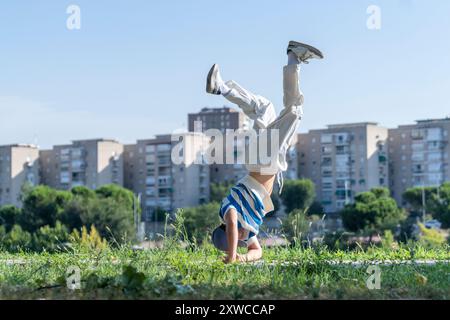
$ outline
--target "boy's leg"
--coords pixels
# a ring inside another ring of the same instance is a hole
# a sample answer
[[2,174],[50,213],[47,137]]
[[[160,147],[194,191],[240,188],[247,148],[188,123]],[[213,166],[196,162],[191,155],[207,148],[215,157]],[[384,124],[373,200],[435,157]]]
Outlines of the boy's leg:
[[274,106],[268,99],[259,95],[256,95],[242,87],[235,81],[231,80],[226,82],[225,85],[229,88],[228,92],[223,93],[223,96],[229,101],[239,106],[247,116],[255,122],[254,129],[263,129],[268,127],[268,125],[276,119],[276,114]]
[[268,130],[277,128],[279,137],[278,169],[282,171],[287,171],[287,166],[286,155],[288,150],[294,141],[303,113],[303,106],[304,98],[299,86],[299,64],[290,64],[285,66],[283,70],[284,79],[283,83],[284,91],[284,96],[283,101],[285,107],[275,121],[274,121],[268,126]]
[[287,171],[287,166],[286,156],[288,150],[294,141],[303,113],[303,109],[304,97],[299,86],[299,79],[300,63],[307,63],[311,59],[322,59],[323,55],[319,50],[311,46],[292,41],[288,45],[288,63],[283,69],[283,82],[284,96],[283,98],[284,108],[277,119],[268,126],[268,129],[278,129],[279,137],[278,169],[282,171]]
[[221,94],[229,101],[239,106],[247,116],[255,122],[254,129],[262,129],[267,128],[268,125],[276,119],[276,113],[273,104],[267,99],[259,95],[256,95],[244,88],[234,81],[230,81],[224,82],[222,79],[217,65],[214,65],[209,72],[207,83],[207,92],[215,94]]

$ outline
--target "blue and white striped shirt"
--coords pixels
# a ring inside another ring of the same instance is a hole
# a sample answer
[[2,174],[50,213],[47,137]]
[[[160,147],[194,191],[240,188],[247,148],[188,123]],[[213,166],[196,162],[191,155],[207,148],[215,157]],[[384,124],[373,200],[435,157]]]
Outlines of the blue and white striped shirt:
[[264,187],[260,183],[250,176],[247,176],[240,181],[230,190],[230,194],[223,200],[219,213],[219,215],[223,223],[225,223],[224,216],[231,207],[236,210],[238,217],[238,228],[242,228],[248,231],[248,235],[246,241],[258,235],[260,227],[266,214],[274,210],[273,204],[271,200],[270,195]]

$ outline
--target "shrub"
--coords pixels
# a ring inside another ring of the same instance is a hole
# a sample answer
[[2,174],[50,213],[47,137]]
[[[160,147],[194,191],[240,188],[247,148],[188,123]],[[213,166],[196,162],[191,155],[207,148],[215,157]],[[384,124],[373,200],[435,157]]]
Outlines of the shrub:
[[282,200],[287,212],[291,212],[297,209],[302,211],[310,207],[314,200],[315,196],[315,188],[314,184],[311,180],[305,179],[299,180],[289,180],[285,181],[284,187],[281,196]]
[[220,223],[219,215],[218,215],[220,204],[215,202],[214,202],[192,208],[188,208],[180,211],[176,214],[181,214],[184,220],[184,226],[188,237],[191,241],[193,239],[202,240],[210,234],[214,228],[218,226]]
[[30,249],[32,242],[32,237],[30,233],[24,230],[18,225],[14,225],[9,233],[4,236],[2,243],[6,250],[13,252],[18,252],[18,251]]
[[55,227],[45,226],[40,228],[33,236],[33,250],[38,251],[47,251],[54,252],[64,248],[69,238],[68,229],[61,222],[57,221]]
[[9,232],[13,227],[19,221],[21,214],[21,210],[15,206],[9,205],[8,206],[4,206],[0,208],[0,225],[4,226],[5,230],[5,232]]
[[420,244],[429,249],[438,247],[442,247],[445,243],[446,239],[444,235],[438,231],[433,229],[428,229],[421,223],[419,223],[419,227],[421,232],[421,235],[419,241]]
[[375,188],[370,191],[361,193],[356,196],[354,204],[347,205],[341,213],[344,226],[348,231],[356,232],[365,231],[371,236],[375,233],[394,228],[406,218],[405,212],[398,207],[394,199],[389,196],[389,190],[382,188]]
[[307,215],[307,210],[295,210],[288,214],[288,218],[285,218],[282,224],[282,231],[285,236],[292,242],[297,243],[301,243],[306,237],[311,225],[312,221]]
[[95,250],[103,250],[109,248],[107,241],[101,237],[94,225],[91,225],[90,232],[84,225],[81,229],[81,236],[79,230],[74,230],[70,236],[70,240],[71,244],[79,249],[88,250],[86,251]]

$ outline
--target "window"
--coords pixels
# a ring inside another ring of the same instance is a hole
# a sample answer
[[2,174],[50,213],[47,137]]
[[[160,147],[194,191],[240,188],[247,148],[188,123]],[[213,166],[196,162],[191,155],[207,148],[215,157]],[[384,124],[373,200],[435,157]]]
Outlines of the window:
[[441,160],[441,153],[439,152],[429,152],[428,155],[428,160],[433,161],[437,160]]
[[147,145],[145,148],[147,154],[151,154],[155,152],[156,148],[155,145]]
[[321,139],[321,143],[332,143],[333,141],[333,136],[330,134],[322,134]]
[[157,145],[157,151],[161,152],[162,151],[170,151],[171,149],[171,144],[161,144]]
[[429,128],[427,131],[427,140],[430,141],[438,141],[442,139],[442,129],[440,128]]

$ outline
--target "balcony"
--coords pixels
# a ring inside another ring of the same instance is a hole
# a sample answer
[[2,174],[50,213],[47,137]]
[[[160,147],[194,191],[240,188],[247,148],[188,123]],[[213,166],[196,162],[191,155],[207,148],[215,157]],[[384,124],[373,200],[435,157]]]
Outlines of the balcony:
[[382,164],[388,163],[387,162],[387,157],[385,153],[379,153],[378,158],[378,162]]
[[155,178],[153,177],[147,177],[146,180],[146,185],[149,186],[154,186],[156,182]]
[[442,128],[429,128],[427,131],[427,140],[428,142],[433,141],[442,141],[444,140]]
[[414,140],[423,140],[425,135],[425,133],[423,129],[416,129],[411,132],[411,138]]
[[172,203],[170,198],[168,197],[160,197],[157,202],[157,206],[163,209],[164,210],[170,211]]
[[333,162],[332,163],[332,158],[330,157],[322,157],[321,164],[322,167],[331,167]]
[[338,146],[344,146],[348,145],[352,141],[352,137],[350,135],[346,134],[342,134],[338,135],[335,135],[335,145]]
[[158,157],[158,166],[161,167],[170,167],[171,165],[171,161],[170,157]]
[[171,176],[159,176],[158,179],[158,187],[160,188],[167,187],[171,187],[172,185],[172,180]]

